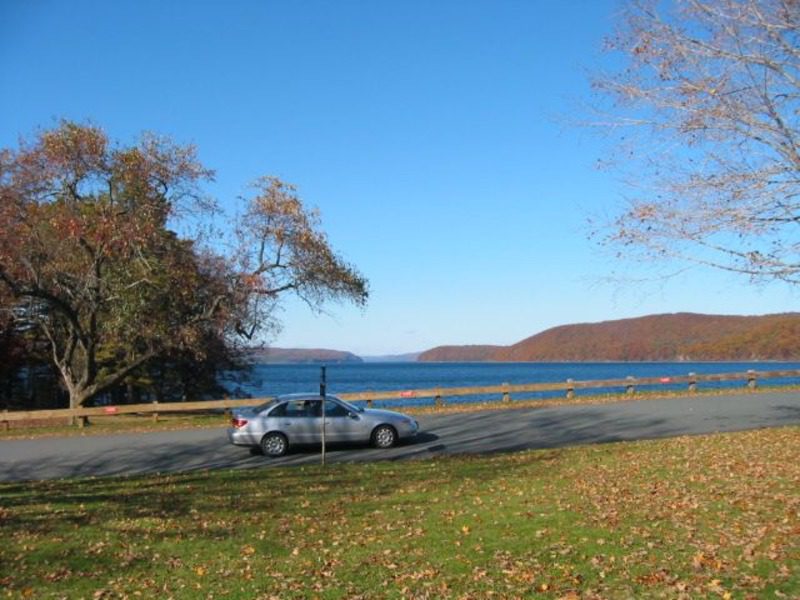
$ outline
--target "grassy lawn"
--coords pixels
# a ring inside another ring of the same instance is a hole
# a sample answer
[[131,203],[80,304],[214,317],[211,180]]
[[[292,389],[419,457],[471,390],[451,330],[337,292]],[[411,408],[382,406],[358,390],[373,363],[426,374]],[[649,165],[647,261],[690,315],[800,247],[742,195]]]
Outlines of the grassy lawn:
[[480,457],[441,458],[422,461],[206,472],[176,475],[0,485],[0,597],[63,598],[529,598],[751,598],[800,597],[800,427],[788,428]]

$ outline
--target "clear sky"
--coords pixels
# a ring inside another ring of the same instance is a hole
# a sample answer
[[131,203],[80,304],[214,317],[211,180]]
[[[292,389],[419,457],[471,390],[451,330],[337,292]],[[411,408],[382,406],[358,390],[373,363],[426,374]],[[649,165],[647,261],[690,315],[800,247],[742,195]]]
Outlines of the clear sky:
[[553,326],[679,311],[733,314],[758,314],[796,310],[798,293],[782,286],[754,287],[744,279],[700,269],[655,285],[624,285],[603,281],[613,272],[646,276],[614,261],[587,238],[589,216],[614,212],[626,190],[613,174],[594,168],[604,154],[603,141],[572,123],[581,119],[581,102],[590,102],[587,71],[604,67],[609,59],[601,54],[603,38],[613,32],[616,0],[188,1],[134,0],[0,0],[0,147],[16,146],[18,138],[66,118],[93,122],[124,143],[146,130],[167,134],[180,143],[197,143],[202,161],[218,173],[212,191],[225,206],[260,175],[275,175],[297,185],[307,205],[318,207],[333,247],[370,279],[371,299],[365,310],[331,304],[328,314],[314,316],[300,301],[285,302],[284,331],[271,343],[285,347],[327,347],[368,355],[418,351],[442,344],[509,344]]

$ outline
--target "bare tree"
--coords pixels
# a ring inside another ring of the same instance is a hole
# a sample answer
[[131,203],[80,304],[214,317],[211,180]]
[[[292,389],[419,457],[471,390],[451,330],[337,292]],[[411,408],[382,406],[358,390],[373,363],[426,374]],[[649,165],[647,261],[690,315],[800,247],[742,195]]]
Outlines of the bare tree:
[[259,179],[253,186],[255,195],[247,200],[247,209],[239,219],[235,230],[236,248],[234,255],[235,269],[240,275],[237,288],[248,291],[248,298],[244,303],[248,311],[237,322],[237,333],[249,340],[259,330],[273,326],[273,308],[276,300],[283,294],[289,292],[299,297],[314,311],[320,311],[324,302],[347,300],[363,307],[368,297],[368,282],[357,270],[335,254],[322,228],[318,211],[304,207],[295,187],[271,175]]
[[602,242],[627,258],[689,261],[749,276],[755,281],[781,280],[800,284],[800,22],[799,0],[636,0],[624,7],[619,33],[607,42],[609,51],[622,54],[624,67],[615,73],[597,75],[593,86],[613,102],[610,119],[603,124],[625,139],[622,157],[638,184],[627,205],[613,219],[597,226],[596,233]]

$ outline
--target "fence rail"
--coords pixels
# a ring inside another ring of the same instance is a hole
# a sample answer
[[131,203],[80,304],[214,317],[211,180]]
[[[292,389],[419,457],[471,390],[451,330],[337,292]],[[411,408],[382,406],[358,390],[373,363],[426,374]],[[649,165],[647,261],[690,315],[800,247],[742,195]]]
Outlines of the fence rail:
[[782,378],[800,378],[800,370],[766,371],[749,370],[745,372],[700,375],[692,373],[685,376],[673,376],[638,378],[632,377],[604,380],[567,380],[563,382],[534,383],[530,384],[505,384],[493,386],[461,387],[395,391],[372,391],[337,394],[340,398],[350,401],[365,401],[369,403],[376,400],[403,400],[425,398],[434,398],[444,403],[444,398],[473,395],[502,395],[503,401],[511,401],[511,393],[520,393],[563,391],[568,398],[572,398],[577,390],[609,388],[621,388],[630,394],[634,394],[638,386],[660,386],[685,384],[690,392],[697,391],[698,384],[705,382],[743,381],[749,389],[755,389],[759,380]]
[[251,406],[258,403],[261,399],[237,399],[229,400],[182,402],[162,403],[154,402],[150,403],[79,408],[75,409],[62,409],[4,412],[0,413],[0,422],[64,418],[68,419],[93,416],[103,416],[129,414],[177,412],[205,411],[215,409],[225,409],[246,406]]
[[[455,387],[406,390],[352,392],[337,394],[342,400],[366,402],[370,406],[375,401],[406,401],[410,399],[433,398],[436,405],[442,405],[446,398],[453,397],[483,395],[497,395],[505,402],[512,402],[512,394],[563,391],[567,398],[573,398],[577,390],[602,389],[624,389],[626,393],[633,394],[640,386],[660,386],[684,384],[689,392],[696,392],[699,384],[706,382],[742,381],[750,389],[755,389],[761,380],[773,379],[800,378],[800,370],[766,371],[749,370],[745,372],[700,375],[692,373],[682,376],[636,378],[632,377],[606,380],[567,380],[563,382],[520,384],[504,384],[492,386]],[[209,401],[133,404],[67,409],[4,412],[0,413],[0,423],[7,429],[9,422],[47,419],[71,419],[98,416],[151,413],[156,419],[159,413],[171,413],[225,409],[253,405],[270,399],[265,397],[252,399],[232,399]]]

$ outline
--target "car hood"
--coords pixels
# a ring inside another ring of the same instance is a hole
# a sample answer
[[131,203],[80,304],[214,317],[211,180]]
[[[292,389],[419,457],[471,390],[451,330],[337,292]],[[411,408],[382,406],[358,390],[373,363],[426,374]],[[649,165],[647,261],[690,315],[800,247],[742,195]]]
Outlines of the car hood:
[[411,417],[401,413],[393,411],[380,409],[365,409],[363,414],[373,418],[384,419],[411,419]]

